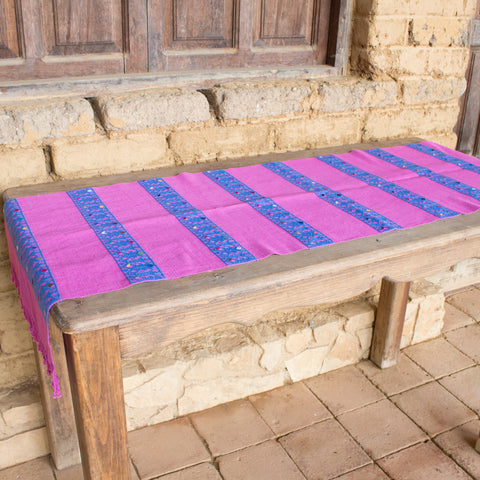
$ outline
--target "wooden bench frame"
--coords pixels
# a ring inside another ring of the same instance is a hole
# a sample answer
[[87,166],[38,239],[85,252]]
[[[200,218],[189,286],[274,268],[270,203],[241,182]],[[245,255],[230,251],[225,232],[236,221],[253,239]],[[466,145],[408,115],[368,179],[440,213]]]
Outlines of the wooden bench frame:
[[[382,280],[382,285],[370,358],[381,368],[395,364],[399,350],[410,281],[427,276],[465,259],[480,256],[480,212],[471,215],[452,218],[413,228],[298,252],[283,256],[272,256],[260,261],[174,280],[136,284],[124,290],[80,299],[62,301],[52,308],[50,318],[50,339],[63,396],[53,401],[50,381],[45,375],[43,366],[38,362],[44,408],[52,455],[57,468],[61,469],[79,462],[78,443],[80,447],[85,480],[114,478],[120,480],[130,478],[121,365],[121,359],[145,353],[219,323],[251,324],[270,311],[346,300],[362,293]],[[355,145],[180,167],[108,177],[15,188],[4,193],[8,198],[137,180],[141,178],[173,175],[182,171],[199,171],[351,151],[357,149],[392,146],[420,140],[405,139],[392,142]],[[77,439],[73,417],[76,421]]]

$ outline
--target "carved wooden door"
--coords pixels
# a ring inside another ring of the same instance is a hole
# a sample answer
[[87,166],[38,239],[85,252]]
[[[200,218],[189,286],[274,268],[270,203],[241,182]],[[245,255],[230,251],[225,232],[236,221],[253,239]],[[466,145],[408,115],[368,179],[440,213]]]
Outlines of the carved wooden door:
[[52,0],[0,0],[0,81],[98,75],[113,75],[125,73],[267,66],[326,64],[330,17],[330,6],[345,0]]
[[465,153],[476,156],[480,158],[480,0],[477,0],[477,11],[473,23],[471,43],[471,55],[469,68],[467,72],[467,89],[464,96],[459,125],[459,136],[457,149]]
[[329,10],[330,1],[310,0],[150,0],[149,25],[150,65],[151,71],[180,70],[287,65],[308,65],[325,63],[328,32]]
[[[130,44],[129,39],[129,28],[133,21],[138,20],[138,12],[131,9],[128,2],[124,0],[0,0],[0,80],[26,79],[123,73],[128,66]],[[135,71],[146,69],[146,55],[140,68],[134,63],[131,69]],[[142,57],[141,52],[137,55],[136,64],[141,63]],[[136,0],[132,4],[140,3]]]

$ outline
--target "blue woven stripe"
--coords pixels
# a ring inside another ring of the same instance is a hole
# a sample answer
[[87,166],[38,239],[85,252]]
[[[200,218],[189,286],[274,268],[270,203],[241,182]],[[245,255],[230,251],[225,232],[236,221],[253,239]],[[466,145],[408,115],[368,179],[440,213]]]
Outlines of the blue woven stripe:
[[34,291],[44,318],[47,319],[49,308],[55,303],[61,300],[60,294],[50,269],[36,241],[24,216],[20,206],[16,199],[8,199],[4,206],[4,212],[5,222],[15,247],[17,256],[25,271]]
[[411,191],[375,175],[361,169],[333,155],[317,157],[321,161],[337,169],[370,185],[378,188],[404,201],[424,210],[429,213],[438,217],[445,218],[458,215],[458,212],[446,208],[437,203],[427,199]]
[[331,239],[279,205],[270,198],[264,197],[241,182],[229,173],[224,170],[203,172],[205,175],[238,199],[248,204],[265,217],[287,232],[305,245],[310,248],[333,243]]
[[315,193],[320,199],[324,200],[345,212],[364,222],[379,232],[384,232],[395,229],[401,229],[401,226],[380,214],[364,206],[341,193],[333,190],[305,176],[279,161],[262,165],[265,167],[297,186],[308,192]]
[[372,149],[370,150],[366,150],[366,152],[376,157],[394,165],[400,168],[407,169],[422,177],[428,178],[428,179],[458,192],[476,199],[480,201],[480,191],[476,188],[468,185],[444,175],[436,173],[429,169],[403,159],[381,149]]
[[107,208],[92,188],[86,188],[67,192],[79,211],[105,247],[114,259],[130,283],[137,283],[141,281],[158,280],[166,278],[161,270],[149,256],[127,231],[126,229]]
[[480,174],[480,166],[475,165],[469,162],[455,157],[451,155],[445,153],[441,151],[420,143],[405,145],[411,148],[434,157],[441,160],[455,165],[463,169],[471,171],[475,173]]
[[154,179],[142,180],[138,182],[148,193],[170,213],[176,217],[181,223],[201,241],[218,257],[227,265],[232,265],[256,260],[256,257],[208,218],[203,212],[197,209],[187,201],[162,179]]

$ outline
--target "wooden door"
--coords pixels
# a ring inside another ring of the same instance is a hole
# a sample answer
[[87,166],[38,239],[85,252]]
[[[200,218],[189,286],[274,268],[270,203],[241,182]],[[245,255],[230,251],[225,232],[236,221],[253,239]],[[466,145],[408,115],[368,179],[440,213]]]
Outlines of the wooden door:
[[477,11],[473,23],[471,43],[471,53],[470,64],[467,73],[467,89],[464,95],[459,124],[459,136],[457,145],[457,149],[465,153],[476,156],[480,158],[480,0],[477,3]]
[[150,71],[181,70],[292,65],[312,65],[326,63],[330,1],[324,0],[149,0],[149,57]]
[[99,75],[113,75],[136,72],[154,72],[228,68],[325,65],[336,43],[335,30],[339,23],[331,20],[331,12],[345,8],[349,0],[58,0],[0,0],[0,81]]
[[123,73],[130,47],[129,38],[129,6],[126,0],[0,0],[0,80],[8,80]]

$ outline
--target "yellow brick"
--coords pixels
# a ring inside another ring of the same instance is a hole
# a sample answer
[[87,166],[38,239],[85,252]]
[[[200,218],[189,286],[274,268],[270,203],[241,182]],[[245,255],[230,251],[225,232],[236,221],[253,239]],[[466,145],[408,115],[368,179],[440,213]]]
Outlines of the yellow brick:
[[423,137],[429,133],[435,135],[451,133],[455,124],[459,112],[459,108],[456,102],[450,102],[449,104],[426,107],[416,107],[394,110],[396,109],[382,110],[373,110],[367,115],[364,132],[363,141],[371,141],[412,136],[418,136]]
[[49,448],[46,427],[38,429],[24,432],[4,440],[0,441],[0,469],[19,464],[49,454]]
[[368,39],[368,44],[371,46],[381,46],[404,45],[406,44],[407,34],[407,18],[376,16],[370,24]]
[[0,150],[0,191],[10,187],[34,183],[48,182],[49,178],[46,169],[45,158],[42,149],[38,148],[32,149],[6,149]]
[[457,140],[458,138],[456,133],[453,132],[445,134],[441,134],[431,133],[424,135],[425,140],[428,140],[450,148],[455,149],[457,144]]
[[73,143],[63,140],[56,141],[52,145],[52,159],[55,173],[62,177],[69,178],[74,178],[122,173],[138,170],[150,169],[171,164],[170,158],[168,154],[165,136],[161,134],[140,134],[131,135],[127,138],[115,138],[109,139],[101,137],[92,138],[85,142]]
[[273,151],[273,141],[268,124],[258,124],[254,125],[218,126],[194,130],[176,130],[169,136],[169,146],[179,162],[184,163],[200,162],[215,159],[221,159],[255,155],[268,153]]
[[13,282],[11,280],[11,271],[10,264],[8,259],[7,259],[0,263],[0,294],[14,291],[15,289]]
[[452,47],[450,48],[431,48],[429,54],[429,62],[428,73],[440,76],[454,76],[462,78],[464,77],[468,65],[469,51],[467,48],[457,47]]
[[325,116],[318,119],[307,120],[305,119],[288,121],[279,125],[276,130],[276,149],[282,151],[289,151],[311,149],[327,146],[354,143],[359,141],[361,137],[361,128],[362,122],[359,117],[350,113],[336,116]]
[[458,16],[456,15],[471,16],[475,13],[475,0],[357,0],[356,8],[358,13],[362,15],[414,15],[416,14],[421,15]]
[[32,340],[29,331],[29,327],[23,315],[20,305],[19,299],[16,293],[0,294],[0,310],[2,313],[0,317],[0,342],[2,353],[9,354],[30,353],[32,346]]
[[414,16],[409,23],[409,40],[417,45],[424,46],[432,46],[436,47],[445,46],[466,46],[468,42],[469,17],[454,17],[432,16]]
[[0,354],[0,384],[1,388],[10,388],[25,382],[34,380],[36,377],[36,370],[33,349],[32,347],[31,352],[13,355]]

